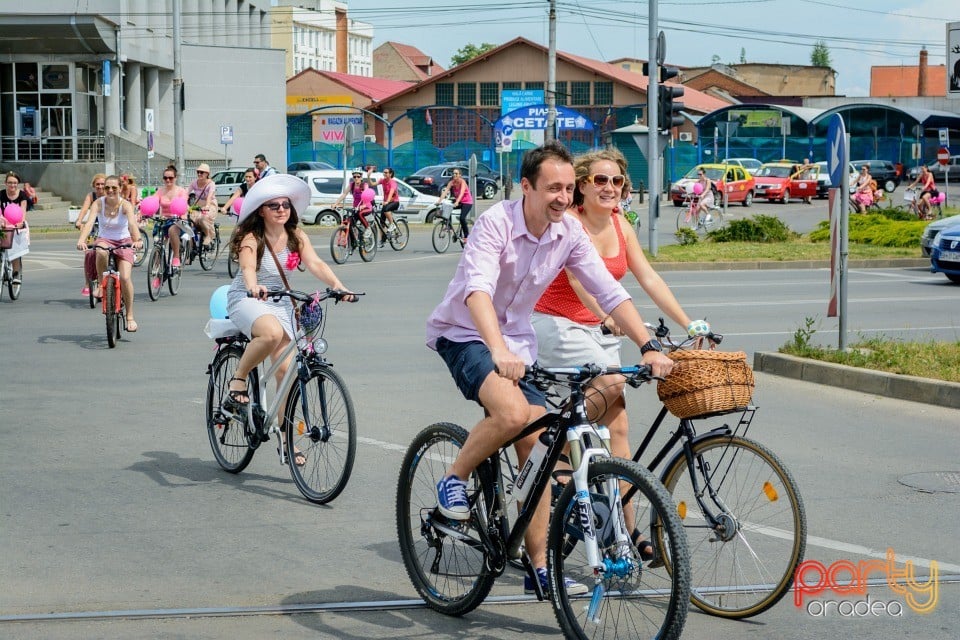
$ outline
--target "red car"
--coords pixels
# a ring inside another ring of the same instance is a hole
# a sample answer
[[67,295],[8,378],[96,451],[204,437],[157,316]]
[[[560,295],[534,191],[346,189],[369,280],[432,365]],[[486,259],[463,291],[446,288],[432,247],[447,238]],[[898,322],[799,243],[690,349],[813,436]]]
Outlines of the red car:
[[697,181],[698,170],[703,169],[706,175],[713,183],[720,194],[726,193],[728,203],[740,203],[744,206],[750,207],[754,197],[755,181],[753,176],[741,166],[737,165],[711,164],[699,164],[689,171],[683,178],[672,185],[670,192],[670,196],[674,206],[682,206],[687,191],[687,187]]
[[792,198],[810,199],[817,196],[817,181],[819,168],[815,165],[804,167],[795,163],[777,162],[764,164],[755,174],[756,190],[756,197],[786,203]]

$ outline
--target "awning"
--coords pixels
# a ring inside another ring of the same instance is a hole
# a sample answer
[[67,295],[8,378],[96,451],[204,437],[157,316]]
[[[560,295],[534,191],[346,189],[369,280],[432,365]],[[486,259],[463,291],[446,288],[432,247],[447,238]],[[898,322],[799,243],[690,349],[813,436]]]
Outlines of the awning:
[[13,55],[102,55],[116,52],[116,24],[95,15],[38,15],[7,13],[0,25],[0,54]]

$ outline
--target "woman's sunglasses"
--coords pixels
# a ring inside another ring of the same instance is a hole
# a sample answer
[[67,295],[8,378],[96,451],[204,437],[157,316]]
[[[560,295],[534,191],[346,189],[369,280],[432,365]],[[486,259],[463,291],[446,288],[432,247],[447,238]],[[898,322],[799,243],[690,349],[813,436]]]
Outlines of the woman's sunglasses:
[[612,182],[613,186],[616,188],[621,188],[625,183],[625,175],[615,175],[611,176],[606,174],[598,173],[596,174],[592,174],[585,179],[597,187],[602,187]]
[[289,201],[284,201],[277,203],[266,203],[264,206],[271,211],[276,212],[282,209],[291,210],[292,206]]

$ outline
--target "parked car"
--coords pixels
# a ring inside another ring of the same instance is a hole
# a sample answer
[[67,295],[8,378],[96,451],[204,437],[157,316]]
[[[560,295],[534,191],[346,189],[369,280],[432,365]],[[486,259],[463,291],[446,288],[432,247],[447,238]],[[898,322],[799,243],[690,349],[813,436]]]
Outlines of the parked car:
[[[826,161],[815,162],[818,168],[817,181],[817,197],[822,198],[827,198],[829,190],[832,186],[829,174],[828,165]],[[858,172],[852,163],[848,163],[848,178],[850,186],[854,185],[856,181]]]
[[[949,175],[956,177],[960,177],[960,155],[951,155],[947,165],[940,165],[937,159],[927,165],[929,171],[934,174],[935,179],[939,181],[943,180],[947,168],[949,168]],[[909,178],[911,182],[916,179],[919,172],[919,166],[914,166],[909,171]]]
[[[454,169],[460,169],[464,180],[470,181],[466,163],[447,163],[443,164],[426,166],[407,177],[405,181],[411,186],[425,193],[437,196],[450,180]],[[480,165],[478,165],[477,186],[477,197],[485,199],[492,199],[498,192],[499,188],[495,179],[483,175],[480,171]]]
[[[344,183],[344,173],[339,170],[297,172],[298,177],[306,181],[311,189],[311,202],[301,217],[305,224],[318,224],[322,226],[334,226],[340,223],[340,214],[333,206],[343,191]],[[400,209],[394,214],[406,219],[410,222],[431,222],[439,209],[436,196],[429,195],[415,189],[402,180],[396,179],[397,189],[400,199]],[[378,187],[377,202],[382,202],[383,196],[382,189]],[[381,173],[372,173],[371,177],[378,180],[383,177]],[[353,203],[349,194],[344,203],[348,207]]]
[[757,171],[763,165],[760,161],[754,158],[730,158],[723,161],[724,164],[732,164],[741,166],[750,173],[755,176]]
[[[502,183],[500,174],[485,163],[477,162],[477,177],[495,182],[498,186]],[[446,162],[441,164],[460,168],[464,176],[469,174],[469,161],[461,161],[459,162]]]
[[755,190],[755,181],[753,176],[741,166],[718,164],[700,164],[691,169],[684,177],[672,185],[670,191],[670,196],[674,206],[681,206],[687,191],[688,186],[697,181],[697,172],[702,168],[721,194],[726,193],[728,203],[740,203],[744,206],[750,206],[753,201]]
[[242,182],[246,167],[240,168],[234,167],[214,173],[211,178],[215,185],[215,191],[218,204],[222,207]]
[[889,161],[879,160],[856,160],[851,162],[859,173],[862,166],[869,165],[869,172],[880,188],[889,193],[894,191],[900,183],[902,177],[898,174],[895,164]]
[[820,168],[815,165],[812,169],[798,170],[799,165],[795,163],[783,162],[764,163],[755,175],[755,196],[759,198],[765,198],[769,201],[778,201],[782,203],[788,203],[791,198],[811,198],[817,194],[817,174]]
[[336,170],[336,167],[328,163],[320,161],[299,161],[287,164],[287,174],[294,174],[301,171],[328,170]]
[[952,282],[960,284],[960,225],[954,225],[938,232],[934,238],[931,248],[931,272],[942,273]]
[[928,224],[925,228],[921,238],[921,252],[923,257],[930,257],[934,238],[941,231],[947,228],[951,228],[956,226],[960,226],[960,215],[955,215],[949,217],[934,221]]

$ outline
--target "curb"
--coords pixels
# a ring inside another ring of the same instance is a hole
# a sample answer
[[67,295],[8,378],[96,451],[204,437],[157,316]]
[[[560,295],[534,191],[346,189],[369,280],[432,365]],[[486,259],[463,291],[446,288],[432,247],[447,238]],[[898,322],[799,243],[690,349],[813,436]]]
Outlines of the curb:
[[[708,271],[731,270],[766,270],[789,269],[827,269],[831,266],[829,260],[771,261],[740,261],[718,262],[659,262],[651,259],[650,264],[660,271]],[[895,268],[924,267],[929,268],[930,262],[929,258],[888,258],[871,260],[864,259],[848,260],[847,264],[848,268]]]
[[802,358],[785,354],[766,352],[755,352],[753,369],[766,373],[887,397],[918,402],[951,408],[960,409],[960,383],[949,382],[854,367]]

